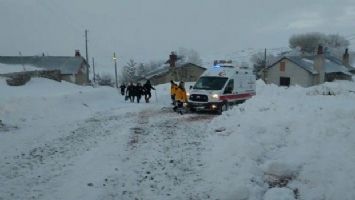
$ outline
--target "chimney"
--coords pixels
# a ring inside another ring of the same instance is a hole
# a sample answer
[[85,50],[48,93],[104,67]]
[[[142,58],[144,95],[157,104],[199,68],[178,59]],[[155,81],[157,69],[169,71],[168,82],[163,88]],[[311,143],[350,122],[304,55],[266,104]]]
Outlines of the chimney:
[[345,54],[344,52],[342,62],[344,66],[349,67],[350,66],[349,57],[348,48],[345,49]]
[[315,77],[314,83],[316,84],[320,84],[324,82],[325,78],[325,66],[324,68],[325,63],[325,59],[324,55],[323,46],[321,45],[318,46],[317,54],[314,59],[314,68],[318,73]]
[[80,51],[79,50],[75,50],[75,57],[81,57]]

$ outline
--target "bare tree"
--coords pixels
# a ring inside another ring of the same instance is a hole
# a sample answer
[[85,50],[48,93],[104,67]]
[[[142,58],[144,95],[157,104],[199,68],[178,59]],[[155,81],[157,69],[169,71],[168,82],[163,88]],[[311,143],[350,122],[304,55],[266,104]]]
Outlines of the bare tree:
[[265,53],[263,52],[258,52],[254,54],[253,54],[250,59],[251,63],[253,64],[254,72],[257,74],[265,67],[269,65],[274,61],[276,57],[273,55],[269,53],[266,54],[266,61],[265,58]]
[[350,43],[349,42],[345,37],[335,34],[326,35],[326,34],[316,32],[310,33],[309,33],[294,35],[289,39],[289,46],[293,49],[299,47],[303,52],[308,53],[313,53],[317,48],[320,44],[327,48],[329,52],[336,55],[337,56],[341,55],[340,51],[341,52],[343,53],[344,49],[348,47]]
[[123,82],[133,82],[135,78],[136,74],[136,69],[137,63],[132,59],[131,59],[125,64],[127,65],[123,66],[123,70],[121,72],[120,77],[120,81]]
[[137,76],[142,77],[144,77],[146,74],[146,68],[144,64],[142,63],[140,63],[137,67],[136,72],[137,70]]
[[98,85],[103,86],[109,86],[113,87],[114,85],[113,76],[111,74],[107,73],[101,73],[100,75],[98,74],[97,73],[96,78]]
[[179,50],[177,54],[181,61],[182,62],[187,63],[191,63],[202,66],[202,60],[199,55],[198,52],[192,49],[183,48],[179,48]]

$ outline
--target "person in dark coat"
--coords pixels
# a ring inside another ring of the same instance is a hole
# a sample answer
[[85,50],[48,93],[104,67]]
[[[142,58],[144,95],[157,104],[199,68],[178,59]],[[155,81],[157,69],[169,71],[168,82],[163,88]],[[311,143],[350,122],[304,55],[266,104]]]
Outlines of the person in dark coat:
[[137,103],[140,103],[141,96],[143,95],[143,90],[144,90],[141,84],[140,83],[137,83],[136,87],[135,85],[135,94],[137,98]]
[[126,94],[125,93],[126,86],[123,82],[120,87],[121,91],[121,94],[122,96]]
[[126,97],[127,95],[130,100],[130,102],[134,102],[134,93],[135,87],[131,81],[130,85],[127,86],[126,93]]
[[151,92],[152,88],[154,91],[155,89],[151,84],[149,80],[147,80],[145,84],[143,86],[145,98],[146,103],[149,103],[149,101],[151,97]]

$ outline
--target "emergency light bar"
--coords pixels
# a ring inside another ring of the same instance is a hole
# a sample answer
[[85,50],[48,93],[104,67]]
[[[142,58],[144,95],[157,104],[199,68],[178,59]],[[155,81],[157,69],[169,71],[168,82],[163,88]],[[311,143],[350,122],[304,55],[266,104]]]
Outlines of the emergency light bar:
[[221,64],[231,64],[232,62],[232,60],[214,60],[214,65]]

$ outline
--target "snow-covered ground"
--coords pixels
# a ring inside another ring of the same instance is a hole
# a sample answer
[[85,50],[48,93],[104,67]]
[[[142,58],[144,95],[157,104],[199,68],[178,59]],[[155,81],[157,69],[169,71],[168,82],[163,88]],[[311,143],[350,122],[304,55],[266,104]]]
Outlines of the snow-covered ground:
[[149,104],[126,102],[116,89],[105,87],[94,88],[78,86],[65,82],[61,83],[45,79],[33,79],[24,86],[18,87],[7,86],[4,79],[0,79],[0,152],[0,200],[15,199],[175,199],[243,199],[248,200],[307,199],[355,199],[355,123],[355,82],[339,81],[309,88],[294,87],[282,88],[257,82],[257,95],[243,104],[237,106],[219,116],[208,114],[192,114],[178,115],[170,110],[169,85],[159,85]]

